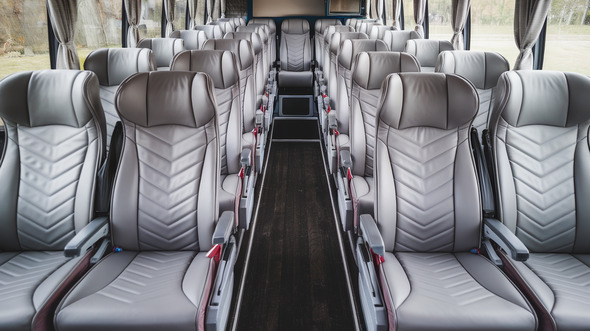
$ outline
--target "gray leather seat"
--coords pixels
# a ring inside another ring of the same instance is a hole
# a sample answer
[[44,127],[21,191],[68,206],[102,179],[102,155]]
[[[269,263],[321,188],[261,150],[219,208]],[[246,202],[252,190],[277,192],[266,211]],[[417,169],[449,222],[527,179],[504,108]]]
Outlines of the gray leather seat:
[[396,30],[387,30],[384,31],[382,40],[386,43],[390,51],[403,52],[406,48],[406,44],[408,40],[419,39],[421,38],[419,34],[415,31],[411,30],[412,31],[402,30],[404,31]]
[[374,25],[373,25],[370,30],[369,37],[371,39],[379,39],[383,40],[384,35],[385,31],[392,30],[396,30],[398,29],[394,26]]
[[205,33],[207,39],[222,39],[224,35],[224,32],[222,31],[220,26],[216,25],[195,25],[193,29],[195,30],[202,31]]
[[251,43],[254,54],[255,61],[254,62],[255,75],[256,95],[259,96],[263,95],[266,87],[266,76],[264,68],[265,64],[264,56],[264,45],[261,39],[259,34],[254,32],[228,32],[224,37],[224,39],[229,39],[246,40]]
[[[371,32],[373,27],[376,26],[382,26],[382,23],[378,21],[364,21],[359,23],[358,26],[357,32],[366,33],[364,34],[370,35]],[[378,39],[376,38],[370,38],[373,39]]]
[[199,50],[207,39],[208,39],[204,31],[196,30],[175,30],[168,36],[171,38],[181,38],[184,42],[184,48],[187,50]]
[[51,330],[53,311],[57,303],[87,268],[92,252],[81,251],[82,256],[71,258],[64,256],[65,245],[90,222],[94,215],[94,199],[97,174],[105,152],[105,122],[100,103],[98,78],[92,72],[68,70],[46,70],[13,74],[0,81],[0,115],[5,125],[7,138],[3,157],[0,164],[0,174],[2,181],[0,188],[0,209],[2,213],[0,224],[0,330]]
[[496,96],[495,90],[498,79],[502,73],[509,70],[509,62],[501,55],[494,52],[468,51],[444,51],[439,54],[435,71],[445,73],[454,73],[462,76],[471,82],[476,88],[479,98],[479,110],[477,115],[473,122],[473,126],[480,133],[486,128],[489,121],[489,115]]
[[231,27],[231,31],[235,31],[238,25],[236,25],[236,21],[229,18],[223,17],[217,19],[217,22],[225,22],[229,23]]
[[[366,321],[375,322],[370,308],[374,307],[385,313],[381,315],[380,327],[402,330],[536,330],[537,321],[532,307],[506,276],[484,256],[469,251],[480,246],[482,228],[482,214],[476,170],[469,140],[469,128],[478,108],[477,95],[472,85],[460,76],[431,73],[403,73],[388,75],[382,88],[383,92],[377,112],[377,133],[374,164],[375,186],[375,221],[368,215],[361,215],[360,222],[362,236],[374,253],[375,264],[362,239],[357,243],[357,254],[360,271],[361,300]],[[383,287],[383,296],[373,296],[368,284]]]
[[239,71],[235,56],[231,51],[211,50],[202,50],[198,51],[187,51],[179,53],[174,59],[171,66],[171,70],[182,71],[202,72],[208,74],[213,81],[217,108],[217,114],[219,123],[221,172],[219,198],[220,212],[227,211],[234,211],[237,218],[239,214],[238,208],[242,191],[242,183],[239,174],[241,167],[240,157],[242,150],[241,142],[242,138],[242,115],[240,99],[239,78]]
[[530,258],[525,262],[516,262],[500,254],[506,271],[529,297],[538,312],[542,327],[547,330],[588,330],[590,323],[590,244],[588,238],[590,231],[590,142],[589,138],[590,114],[590,78],[581,74],[531,70],[506,72],[498,80],[498,96],[491,114],[490,131],[494,154],[494,164],[497,180],[495,184],[498,193],[497,214],[501,220],[530,250]]
[[444,51],[449,51],[454,49],[452,44],[447,40],[416,39],[411,39],[406,42],[405,51],[415,56],[419,61],[422,72],[434,72],[439,54]]
[[345,24],[343,25],[350,26],[354,29],[356,25],[356,24],[359,19],[355,18],[349,18],[345,20]]
[[347,40],[356,39],[368,39],[367,35],[363,33],[353,32],[337,32],[332,35],[329,48],[330,56],[330,66],[328,80],[328,94],[330,98],[332,108],[338,110],[339,106],[338,102],[339,102],[338,94],[339,88],[338,83],[340,74],[338,70],[339,68],[338,58],[342,43]]
[[322,61],[323,66],[322,69],[324,78],[324,82],[326,86],[326,91],[329,91],[330,76],[331,62],[331,55],[330,48],[332,37],[336,32],[354,32],[354,28],[350,26],[346,25],[339,26],[339,25],[328,26],[324,32],[323,60]]
[[324,42],[324,33],[328,28],[330,26],[341,26],[342,24],[340,20],[335,18],[334,19],[330,19],[319,19],[315,21],[314,30],[315,31],[314,38],[315,58],[318,68],[323,68],[324,50],[323,52]]
[[245,26],[246,24],[246,22],[244,18],[240,17],[233,17],[229,18],[230,22],[234,22],[233,23],[236,28],[240,26]]
[[184,40],[177,38],[147,38],[139,41],[137,47],[138,48],[144,48],[151,49],[154,54],[158,71],[164,71],[169,70],[170,64],[174,56],[178,53],[184,50]]
[[279,87],[312,87],[313,79],[313,74],[311,71],[311,63],[312,57],[310,39],[310,29],[309,22],[304,19],[286,19],[282,21],[281,28],[280,58]]
[[234,27],[232,25],[229,21],[221,21],[217,20],[219,21],[213,21],[206,24],[209,25],[219,26],[223,34],[224,35],[229,32],[230,32],[234,31]]
[[239,32],[252,32],[256,33],[260,36],[263,46],[263,67],[265,77],[267,80],[270,69],[272,60],[271,57],[272,40],[270,27],[268,25],[260,23],[251,23],[246,26],[240,27],[236,30]]
[[[175,71],[134,74],[123,83],[116,96],[117,109],[123,122],[125,141],[114,187],[110,216],[113,243],[118,249],[104,258],[76,284],[60,304],[55,316],[55,330],[204,330],[213,320],[217,320],[216,329],[223,330],[225,326],[223,307],[231,298],[231,287],[220,283],[222,277],[233,284],[233,262],[235,251],[231,230],[235,225],[232,213],[225,212],[219,218],[217,194],[220,174],[219,149],[220,144],[213,84],[207,74]],[[217,263],[220,251],[214,248],[208,258],[207,251],[223,243],[222,262]],[[211,300],[220,303],[217,313]],[[225,294],[218,296],[220,286]],[[226,261],[226,254],[234,256]]]
[[[411,72],[419,72],[420,70],[417,60],[411,54],[396,52],[365,52],[357,54],[354,68],[352,73],[351,84],[350,112],[349,129],[350,141],[349,145],[350,155],[350,162],[341,159],[341,165],[347,163],[351,164],[350,171],[352,178],[349,183],[348,178],[339,177],[339,205],[344,229],[356,229],[358,225],[358,216],[362,214],[373,214],[374,196],[373,165],[376,135],[376,114],[383,81],[390,73]],[[353,214],[345,212],[346,204],[345,198],[348,194]],[[345,190],[340,190],[341,186]]]
[[269,37],[270,61],[269,65],[273,66],[276,61],[276,57],[277,47],[276,45],[277,41],[277,29],[275,21],[271,18],[253,18],[249,20],[248,25],[261,24],[266,25],[268,28]]
[[157,69],[154,55],[151,50],[143,48],[105,48],[96,50],[89,54],[84,63],[85,70],[93,71],[98,77],[100,85],[100,97],[106,120],[106,148],[109,149],[112,134],[116,123],[120,120],[114,105],[115,94],[119,86],[126,78],[135,73],[153,71]]

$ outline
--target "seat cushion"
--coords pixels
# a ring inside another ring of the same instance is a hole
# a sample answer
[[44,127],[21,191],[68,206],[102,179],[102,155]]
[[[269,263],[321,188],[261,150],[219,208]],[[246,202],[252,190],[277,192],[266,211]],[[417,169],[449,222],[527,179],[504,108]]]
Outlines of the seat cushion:
[[590,255],[554,254],[531,253],[529,259],[525,262],[510,261],[517,271],[520,277],[519,283],[523,281],[539,300],[547,312],[551,314],[558,330],[588,330],[590,326]]
[[386,253],[385,261],[382,265],[385,285],[394,311],[396,330],[536,330],[536,318],[528,302],[501,271],[487,259],[479,255],[468,253]]
[[59,297],[55,297],[60,287],[68,285],[67,278],[75,272],[82,262],[82,258],[69,259],[65,257],[63,251],[40,251],[36,252],[0,252],[0,330],[30,330],[35,316],[48,305],[55,304]]
[[204,308],[208,297],[212,271],[211,260],[205,254],[190,251],[174,252],[137,252],[125,251],[108,255],[92,269],[63,300],[55,317],[56,330],[197,330],[199,322],[204,314]]

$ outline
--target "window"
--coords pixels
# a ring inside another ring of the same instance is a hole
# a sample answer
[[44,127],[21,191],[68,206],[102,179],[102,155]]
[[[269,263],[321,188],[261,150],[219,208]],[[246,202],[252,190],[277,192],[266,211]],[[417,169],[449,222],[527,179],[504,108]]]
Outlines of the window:
[[50,63],[48,37],[47,12],[45,0],[17,1],[11,1],[3,0],[0,6],[0,79],[10,74],[21,71],[45,69],[50,69]]
[[428,3],[429,37],[430,39],[441,40],[451,40],[453,35],[453,30],[451,25],[452,9],[451,1],[445,0],[429,0]]
[[588,0],[553,0],[548,14],[543,69],[577,72],[588,75],[590,74],[590,61],[587,60],[590,55],[590,5]]
[[492,51],[500,53],[509,61],[511,69],[513,67],[519,52],[514,40],[514,35],[513,31],[514,19],[515,0],[490,1],[488,0],[471,0],[471,50]]
[[90,52],[99,48],[121,47],[122,43],[121,37],[122,31],[122,1],[118,0],[78,0],[78,18],[77,22],[75,43],[80,61],[81,68],[83,68],[83,63]]
[[177,30],[184,30],[185,28],[186,15],[187,5],[187,0],[176,0],[175,3],[175,10],[174,29]]
[[403,0],[402,2],[403,8],[403,12],[404,24],[403,29],[406,30],[414,30],[416,25],[415,23],[413,10],[414,6],[413,4],[413,0]]
[[142,0],[141,15],[139,25],[140,38],[158,38],[162,36],[161,26],[162,20],[163,4],[161,0]]

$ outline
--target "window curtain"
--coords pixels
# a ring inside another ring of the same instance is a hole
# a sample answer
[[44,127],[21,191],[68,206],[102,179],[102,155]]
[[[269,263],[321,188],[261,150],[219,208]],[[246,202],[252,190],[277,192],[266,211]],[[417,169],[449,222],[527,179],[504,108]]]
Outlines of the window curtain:
[[393,0],[392,3],[393,10],[392,11],[392,19],[393,21],[392,26],[396,27],[397,31],[401,29],[401,8],[402,0]]
[[463,32],[468,14],[471,0],[452,0],[452,13],[451,22],[454,33],[451,42],[455,50],[464,50]]
[[135,48],[139,42],[140,36],[138,26],[141,14],[141,0],[124,0],[124,4],[127,18],[129,26],[127,37],[127,47],[131,48]]
[[551,4],[551,0],[518,0],[515,5],[514,30],[515,42],[520,51],[515,63],[514,70],[529,69],[533,69],[533,59],[532,48],[535,44],[541,31],[549,9]]
[[169,36],[174,30],[174,26],[173,24],[175,17],[175,0],[164,0],[164,8],[166,19],[166,25],[165,36]]
[[194,29],[194,25],[198,25],[197,20],[198,10],[197,12],[198,4],[198,0],[188,0],[187,4],[188,8],[189,18],[189,28],[190,30]]
[[56,69],[73,69],[78,70],[80,69],[80,65],[78,56],[74,41],[75,33],[75,27],[77,20],[78,12],[77,0],[48,0],[47,3],[53,30],[56,38],[59,43],[57,54]]
[[416,23],[415,30],[421,37],[422,38],[424,38],[424,31],[423,27],[425,16],[425,14],[426,0],[414,0],[414,18]]
[[220,17],[220,0],[215,0],[214,2],[212,14],[212,19],[214,20],[218,20]]
[[226,0],[221,0],[220,8],[221,12],[220,18],[225,18],[226,2]]
[[379,19],[379,22],[383,22],[383,16],[384,4],[384,0],[377,0],[376,3],[376,13],[377,17],[375,17]]
[[213,5],[212,0],[207,0],[206,4],[207,16],[207,21],[206,23],[212,22],[213,20],[212,14],[213,12]]

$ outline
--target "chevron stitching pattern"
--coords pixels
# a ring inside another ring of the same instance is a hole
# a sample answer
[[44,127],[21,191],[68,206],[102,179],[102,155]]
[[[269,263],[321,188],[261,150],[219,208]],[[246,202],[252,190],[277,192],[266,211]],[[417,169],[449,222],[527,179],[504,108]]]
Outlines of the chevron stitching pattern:
[[395,251],[448,251],[453,249],[454,237],[454,166],[458,132],[428,128],[410,128],[402,130],[390,129],[388,141],[390,161],[392,165],[396,187],[397,203],[397,228],[395,242]]
[[525,264],[532,270],[550,287],[556,298],[556,305],[563,303],[573,303],[577,306],[581,306],[586,307],[586,311],[590,311],[590,303],[587,298],[590,298],[590,267],[580,261],[570,254],[549,254],[533,253],[529,258]]
[[424,254],[420,253],[404,254],[403,253],[396,256],[406,272],[409,279],[412,290],[412,295],[449,305],[459,307],[476,306],[484,301],[497,298],[495,295],[480,285],[465,269],[453,254],[444,253],[440,254]]
[[479,103],[479,109],[477,114],[473,122],[472,126],[477,129],[480,134],[487,127],[489,110],[492,102],[492,89],[477,89],[477,94],[478,92],[480,102]]
[[163,304],[167,302],[174,302],[174,298],[178,296],[179,292],[182,293],[181,286],[184,275],[194,256],[194,252],[142,252],[134,258],[134,259],[116,279],[107,286],[95,294],[114,300],[113,304],[121,303],[128,304],[145,304],[151,301],[157,301]]
[[75,198],[77,190],[77,186],[89,144],[87,128],[76,128],[65,126],[51,126],[49,127],[18,127],[19,144],[21,164],[20,177],[20,185],[17,212],[17,221],[19,240],[23,249],[42,250],[50,250],[63,249],[68,240],[75,235],[74,220]]
[[306,34],[300,35],[285,34],[284,37],[285,46],[287,50],[287,71],[304,71],[305,51],[305,45],[307,36]]
[[62,251],[43,252],[37,251],[35,252],[22,252],[7,262],[0,266],[0,308],[4,305],[12,305],[20,303],[32,305],[31,299],[33,293],[39,284],[45,280],[47,276],[57,269],[67,261]]
[[365,177],[373,177],[373,167],[376,136],[376,118],[377,108],[379,101],[380,93],[380,89],[372,90],[367,90],[360,88],[355,84],[353,84],[353,95],[358,99],[361,109],[365,133],[366,148],[365,173]]
[[509,127],[506,134],[506,147],[514,179],[518,211],[516,234],[531,251],[554,252],[567,252],[572,250],[575,236],[576,215],[574,177],[574,157],[577,140],[577,127],[563,128],[540,126],[526,126],[518,128]]
[[227,133],[231,111],[234,100],[235,102],[233,93],[232,88],[226,90],[222,89],[216,89],[216,97],[218,112],[219,129],[221,140],[221,175],[227,175],[228,173],[227,157],[226,146],[227,140],[226,142]]
[[205,155],[207,140],[205,128],[198,128],[176,127],[172,129],[167,126],[148,129],[137,128],[136,135],[139,163],[139,176],[138,235],[140,248],[146,250],[181,250],[198,248],[197,219],[197,211],[198,191]]
[[114,103],[115,94],[117,90],[118,86],[110,86],[106,87],[101,85],[100,90],[100,94],[101,102],[104,112],[106,121],[107,137],[106,144],[107,152],[110,147],[110,143],[113,131],[116,124],[120,119],[117,113]]

